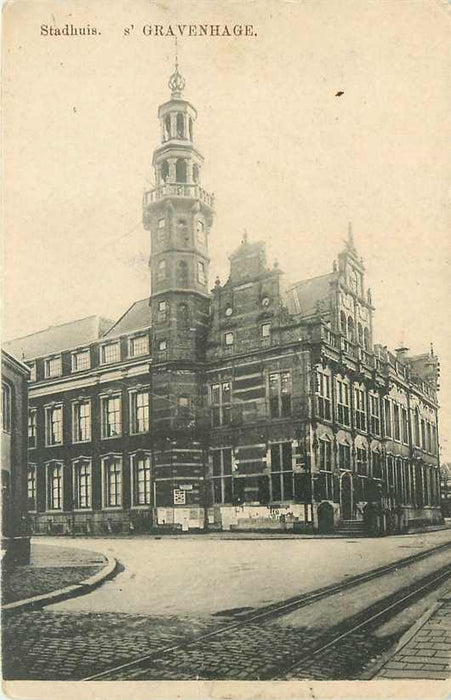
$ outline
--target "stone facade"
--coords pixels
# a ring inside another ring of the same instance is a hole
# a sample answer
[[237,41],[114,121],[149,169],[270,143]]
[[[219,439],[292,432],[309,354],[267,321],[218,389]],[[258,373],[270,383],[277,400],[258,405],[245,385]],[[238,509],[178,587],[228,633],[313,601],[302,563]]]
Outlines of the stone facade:
[[214,218],[214,198],[201,185],[203,158],[195,146],[196,110],[183,96],[184,81],[177,68],[170,81],[171,99],[160,107],[161,143],[154,152],[155,188],[143,195],[143,221],[151,240],[151,299],[137,302],[115,324],[77,322],[63,331],[54,328],[35,336],[13,341],[31,366],[29,504],[36,532],[103,533],[158,529],[262,529],[330,531],[360,525],[375,535],[441,521],[437,417],[438,361],[432,351],[412,358],[404,347],[393,353],[373,342],[374,308],[370,291],[365,286],[365,270],[351,234],[329,273],[283,288],[279,266],[267,266],[264,242],[249,242],[247,235],[231,255],[229,280],[208,291],[209,243]]

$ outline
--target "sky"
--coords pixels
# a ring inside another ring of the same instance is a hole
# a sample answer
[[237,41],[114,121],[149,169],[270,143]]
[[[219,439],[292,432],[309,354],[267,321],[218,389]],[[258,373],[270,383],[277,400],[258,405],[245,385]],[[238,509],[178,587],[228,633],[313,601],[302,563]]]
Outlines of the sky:
[[[3,338],[9,339],[95,313],[115,319],[135,300],[149,295],[149,236],[141,224],[143,191],[153,186],[152,153],[160,140],[157,106],[169,98],[168,80],[174,64],[174,38],[143,35],[143,25],[196,23],[253,24],[253,37],[180,37],[178,44],[181,70],[186,80],[185,94],[197,108],[196,141],[205,158],[201,184],[216,196],[216,216],[210,240],[210,285],[217,274],[225,282],[229,256],[247,229],[250,239],[266,241],[269,263],[277,258],[287,284],[330,271],[352,221],[356,246],[366,265],[366,283],[372,290],[375,313],[375,341],[393,348],[403,344],[414,353],[428,351],[431,341],[441,362],[441,439],[443,459],[451,460],[451,333],[448,321],[451,295],[450,174],[450,121],[451,11],[444,0],[335,0],[170,2],[82,0],[52,1],[18,0],[4,11],[4,147]],[[39,34],[43,24],[97,27],[100,37],[50,37]]]

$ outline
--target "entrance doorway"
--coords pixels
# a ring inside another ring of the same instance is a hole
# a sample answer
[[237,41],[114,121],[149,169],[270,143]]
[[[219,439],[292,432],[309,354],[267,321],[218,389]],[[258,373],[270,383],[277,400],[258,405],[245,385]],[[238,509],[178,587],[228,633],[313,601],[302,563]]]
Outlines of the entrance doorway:
[[351,474],[347,473],[342,476],[341,481],[341,518],[344,520],[349,520],[353,519],[353,505],[352,482],[352,478]]

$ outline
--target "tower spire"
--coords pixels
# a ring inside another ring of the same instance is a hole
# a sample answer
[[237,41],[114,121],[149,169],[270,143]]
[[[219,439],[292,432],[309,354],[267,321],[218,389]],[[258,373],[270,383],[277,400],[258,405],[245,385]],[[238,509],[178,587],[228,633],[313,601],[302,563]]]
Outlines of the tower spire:
[[181,74],[179,70],[178,53],[178,46],[177,37],[175,37],[175,71],[171,76],[168,83],[171,93],[172,98],[182,98],[182,93],[185,87],[185,80]]

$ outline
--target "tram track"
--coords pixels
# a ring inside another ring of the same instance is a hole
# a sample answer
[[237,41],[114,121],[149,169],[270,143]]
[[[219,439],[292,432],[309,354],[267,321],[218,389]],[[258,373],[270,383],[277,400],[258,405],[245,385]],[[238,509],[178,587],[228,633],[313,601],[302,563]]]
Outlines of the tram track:
[[[242,614],[236,619],[206,633],[155,650],[130,661],[81,679],[85,681],[127,679],[128,675],[134,679],[145,673],[152,663],[183,650],[188,650],[211,640],[217,642],[222,637],[246,627],[272,620],[352,589],[415,564],[451,548],[451,541],[389,564],[307,593]],[[365,627],[385,618],[406,606],[409,602],[435,588],[451,575],[451,564],[447,564],[398,592],[387,597],[332,629],[327,631],[327,638],[321,635],[307,654],[286,665],[282,663],[280,671],[291,674],[301,670],[303,665],[308,663]],[[274,671],[267,675],[267,679],[274,678],[278,675]]]

